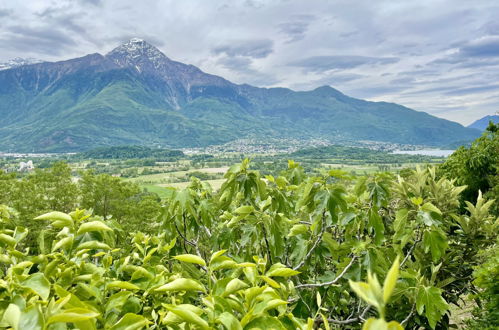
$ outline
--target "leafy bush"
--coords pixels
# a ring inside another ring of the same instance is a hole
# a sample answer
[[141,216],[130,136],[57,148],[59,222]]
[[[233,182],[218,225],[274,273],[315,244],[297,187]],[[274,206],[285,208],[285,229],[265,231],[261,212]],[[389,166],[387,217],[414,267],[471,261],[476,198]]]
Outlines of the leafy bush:
[[[209,185],[194,178],[186,189],[174,191],[164,202],[158,216],[153,216],[156,206],[143,204],[143,221],[125,224],[125,231],[114,218],[121,212],[124,219],[137,208],[128,208],[119,198],[103,199],[101,194],[111,186],[120,187],[120,182],[97,176],[88,178],[89,198],[86,205],[102,216],[93,216],[87,211],[77,210],[70,213],[49,212],[22,226],[17,223],[11,209],[3,207],[1,212],[0,255],[0,325],[14,328],[55,329],[62,327],[121,329],[157,328],[186,329],[307,329],[336,326],[358,329],[365,320],[364,327],[373,329],[377,326],[444,329],[449,326],[449,305],[473,290],[472,274],[479,261],[475,255],[495,242],[498,221],[488,213],[494,202],[479,195],[476,204],[468,203],[466,214],[460,214],[459,197],[465,187],[455,186],[455,181],[437,177],[433,168],[419,169],[403,178],[384,173],[354,180],[344,172],[333,170],[318,176],[307,176],[298,164],[291,161],[281,175],[262,177],[246,160],[229,168],[220,191],[214,193]],[[24,241],[33,223],[44,224],[35,255]],[[383,290],[377,278],[385,278]],[[350,294],[350,285],[360,297]],[[401,321],[387,323],[384,319]],[[358,282],[367,277],[368,283]],[[127,195],[127,188],[119,190]]]

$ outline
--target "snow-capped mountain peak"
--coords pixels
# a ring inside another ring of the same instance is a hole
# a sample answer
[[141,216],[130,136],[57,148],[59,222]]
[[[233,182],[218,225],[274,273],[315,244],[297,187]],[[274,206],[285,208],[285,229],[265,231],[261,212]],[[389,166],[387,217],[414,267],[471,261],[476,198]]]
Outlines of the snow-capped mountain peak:
[[133,38],[109,52],[106,56],[112,60],[117,64],[121,66],[131,66],[135,67],[140,71],[146,63],[151,64],[157,69],[164,60],[169,60],[160,50],[145,41],[145,40],[137,38]]
[[26,65],[41,63],[44,61],[33,58],[23,58],[17,57],[15,58],[10,60],[4,63],[0,63],[0,70],[5,70],[9,69]]

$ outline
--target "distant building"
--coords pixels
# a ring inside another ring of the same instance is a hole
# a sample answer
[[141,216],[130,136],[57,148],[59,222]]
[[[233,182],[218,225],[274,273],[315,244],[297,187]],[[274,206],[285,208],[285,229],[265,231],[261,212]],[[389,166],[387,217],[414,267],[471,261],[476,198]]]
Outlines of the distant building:
[[32,160],[27,161],[29,162],[20,162],[18,171],[21,172],[25,172],[34,170],[34,166]]

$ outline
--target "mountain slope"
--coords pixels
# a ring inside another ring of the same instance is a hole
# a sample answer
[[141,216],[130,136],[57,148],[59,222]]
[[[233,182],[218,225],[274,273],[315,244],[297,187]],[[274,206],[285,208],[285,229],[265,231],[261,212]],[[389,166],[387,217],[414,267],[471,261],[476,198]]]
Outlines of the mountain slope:
[[491,116],[489,115],[477,120],[468,126],[466,127],[471,128],[479,129],[480,131],[484,131],[487,127],[488,126],[490,121],[497,124],[498,122],[499,124],[499,115],[493,115]]
[[0,71],[0,151],[78,151],[102,146],[127,144],[156,145],[176,147],[203,146],[224,143],[239,138],[250,137],[263,138],[267,137],[318,138],[328,139],[335,142],[349,140],[370,140],[414,144],[443,145],[456,141],[475,139],[478,131],[392,103],[363,101],[349,97],[328,86],[305,92],[297,92],[283,88],[259,88],[247,85],[236,85],[220,77],[205,73],[196,67],[171,60],[156,48],[140,39],[133,39],[105,55],[93,54],[71,60],[52,63],[45,62]]

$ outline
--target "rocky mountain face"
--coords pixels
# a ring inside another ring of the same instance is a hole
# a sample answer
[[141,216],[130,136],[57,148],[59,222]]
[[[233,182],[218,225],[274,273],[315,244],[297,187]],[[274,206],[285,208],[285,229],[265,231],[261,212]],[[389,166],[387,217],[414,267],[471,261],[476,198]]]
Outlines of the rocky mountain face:
[[334,142],[352,140],[367,140],[414,144],[445,145],[453,142],[473,139],[479,134],[476,130],[392,103],[370,102],[349,97],[327,85],[305,93],[283,88],[259,88],[247,85],[236,85],[218,76],[207,74],[196,67],[171,60],[155,47],[140,39],[132,39],[105,55],[92,54],[79,58],[52,63],[48,62],[24,65],[0,71],[0,151],[79,151],[99,146],[135,144],[180,147],[202,146],[224,143],[240,138],[264,138],[268,137],[309,139],[314,138],[328,139]]

